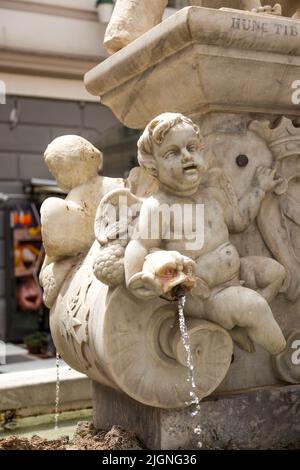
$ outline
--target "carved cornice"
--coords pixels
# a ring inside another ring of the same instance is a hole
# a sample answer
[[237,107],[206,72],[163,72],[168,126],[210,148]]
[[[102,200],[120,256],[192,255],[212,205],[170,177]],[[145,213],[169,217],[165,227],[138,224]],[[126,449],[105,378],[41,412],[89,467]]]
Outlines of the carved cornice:
[[95,65],[96,61],[92,58],[82,57],[84,58],[68,56],[70,57],[55,55],[34,53],[31,51],[19,51],[0,49],[0,71],[11,73],[22,73],[42,76],[66,78],[81,79],[86,72],[88,70]]

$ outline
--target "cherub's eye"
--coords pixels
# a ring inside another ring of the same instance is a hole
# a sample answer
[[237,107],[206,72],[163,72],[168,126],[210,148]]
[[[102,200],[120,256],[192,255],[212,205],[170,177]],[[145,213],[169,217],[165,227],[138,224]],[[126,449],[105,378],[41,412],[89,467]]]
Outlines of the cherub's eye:
[[170,151],[171,152],[166,152],[168,153],[164,154],[163,158],[166,159],[170,158],[170,157],[174,156],[174,152]]
[[187,146],[187,150],[190,152],[195,152],[197,148],[196,144],[191,144]]
[[247,155],[241,154],[236,157],[236,163],[239,167],[243,167],[247,166],[249,162],[249,157],[248,159]]
[[175,149],[171,149],[164,154],[164,158],[166,159],[171,158],[177,155],[178,151],[178,150],[174,148]]

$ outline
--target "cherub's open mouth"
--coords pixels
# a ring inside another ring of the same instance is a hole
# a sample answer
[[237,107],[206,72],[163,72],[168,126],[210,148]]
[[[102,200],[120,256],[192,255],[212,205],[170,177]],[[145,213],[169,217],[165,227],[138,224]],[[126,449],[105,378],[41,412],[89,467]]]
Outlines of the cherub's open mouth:
[[187,173],[197,171],[197,167],[198,169],[197,165],[193,164],[189,165],[186,165],[184,168],[184,172],[189,172]]

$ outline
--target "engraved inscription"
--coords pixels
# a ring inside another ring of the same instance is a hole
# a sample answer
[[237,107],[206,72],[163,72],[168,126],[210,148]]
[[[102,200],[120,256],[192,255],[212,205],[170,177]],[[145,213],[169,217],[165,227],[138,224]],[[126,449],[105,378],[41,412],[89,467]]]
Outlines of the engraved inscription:
[[272,24],[261,21],[248,18],[232,17],[232,22],[231,29],[236,30],[259,33],[263,34],[272,33],[276,35],[292,37],[299,36],[300,38],[300,26],[293,24],[286,25],[278,22]]

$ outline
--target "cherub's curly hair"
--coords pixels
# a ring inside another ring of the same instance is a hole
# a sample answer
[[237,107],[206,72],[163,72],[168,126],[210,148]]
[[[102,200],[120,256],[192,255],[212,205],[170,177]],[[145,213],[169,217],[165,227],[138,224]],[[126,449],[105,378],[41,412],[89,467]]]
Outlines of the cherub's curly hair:
[[200,136],[200,130],[198,126],[194,124],[192,120],[179,113],[163,113],[152,120],[145,129],[138,142],[138,161],[141,167],[154,176],[157,164],[153,154],[154,149],[153,144],[154,142],[159,145],[162,143],[166,135],[170,129],[178,124],[182,123],[190,125],[198,136]]

